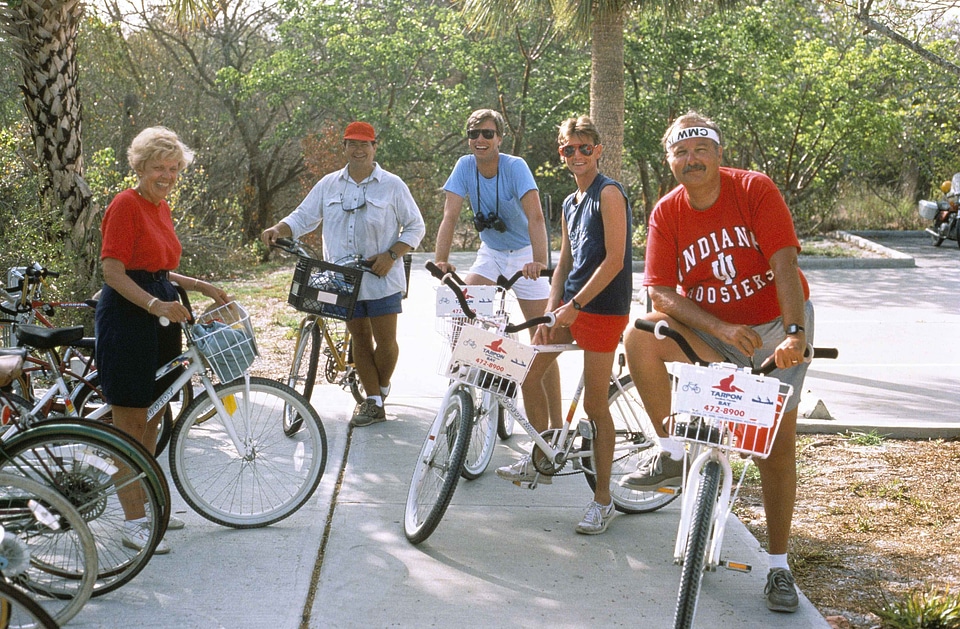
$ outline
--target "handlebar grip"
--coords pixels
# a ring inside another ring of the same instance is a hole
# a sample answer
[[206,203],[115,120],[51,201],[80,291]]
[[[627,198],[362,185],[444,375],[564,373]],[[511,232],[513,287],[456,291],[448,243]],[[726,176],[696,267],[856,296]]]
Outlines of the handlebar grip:
[[444,275],[443,271],[440,270],[433,261],[427,260],[424,265],[427,270],[429,271],[432,276],[439,280],[442,280]]
[[284,237],[278,237],[274,242],[274,246],[278,246],[284,248],[293,248],[294,242],[292,239]]
[[[512,277],[508,279],[500,274],[497,280],[497,285],[508,290],[523,276],[522,270],[518,270]],[[554,269],[550,268],[546,269],[541,269],[540,273],[540,277],[552,277]]]
[[539,325],[544,324],[551,328],[556,322],[556,317],[553,312],[547,312],[542,316],[534,318],[518,324],[510,324],[504,327],[507,333],[514,333]]
[[837,348],[815,347],[813,350],[811,357],[814,358],[834,359],[838,358],[839,353]]

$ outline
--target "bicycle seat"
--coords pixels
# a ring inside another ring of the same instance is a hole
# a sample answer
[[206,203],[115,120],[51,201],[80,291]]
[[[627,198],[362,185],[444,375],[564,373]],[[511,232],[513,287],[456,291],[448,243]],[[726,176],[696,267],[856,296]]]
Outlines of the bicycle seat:
[[17,327],[16,333],[20,344],[40,349],[52,349],[60,346],[72,344],[83,338],[84,332],[83,326],[77,326],[62,328],[47,328],[42,326],[25,324]]

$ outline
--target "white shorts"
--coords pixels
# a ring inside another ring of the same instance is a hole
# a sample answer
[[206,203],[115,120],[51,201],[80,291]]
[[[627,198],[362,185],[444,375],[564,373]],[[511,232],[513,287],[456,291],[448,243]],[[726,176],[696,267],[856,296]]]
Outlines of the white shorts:
[[[504,251],[495,250],[482,243],[469,273],[477,274],[493,282],[501,275],[509,279],[527,263],[533,261],[532,246],[528,246],[520,249]],[[519,300],[544,300],[548,298],[550,293],[550,286],[548,278],[542,277],[532,281],[522,277],[514,284],[512,289]]]

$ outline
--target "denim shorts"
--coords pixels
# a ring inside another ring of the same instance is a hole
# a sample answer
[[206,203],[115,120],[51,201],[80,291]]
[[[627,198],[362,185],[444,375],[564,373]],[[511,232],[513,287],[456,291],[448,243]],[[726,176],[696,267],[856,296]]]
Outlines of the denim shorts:
[[379,299],[365,300],[358,301],[355,306],[352,319],[366,318],[370,318],[393,314],[397,314],[402,312],[402,292],[396,293]]

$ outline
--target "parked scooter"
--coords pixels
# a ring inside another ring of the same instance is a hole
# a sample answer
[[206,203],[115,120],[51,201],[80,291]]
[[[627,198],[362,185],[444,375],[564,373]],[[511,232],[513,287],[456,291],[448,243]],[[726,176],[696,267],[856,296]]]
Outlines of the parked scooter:
[[931,235],[933,246],[940,246],[945,239],[955,240],[960,247],[960,240],[958,218],[958,208],[960,208],[960,173],[955,173],[951,181],[945,181],[941,186],[944,196],[938,201],[921,200],[918,205],[918,210],[921,218],[934,221],[933,227],[928,227],[925,231]]

